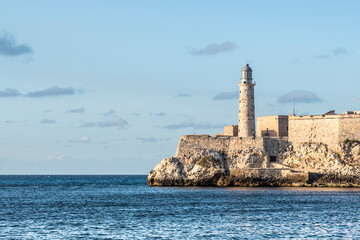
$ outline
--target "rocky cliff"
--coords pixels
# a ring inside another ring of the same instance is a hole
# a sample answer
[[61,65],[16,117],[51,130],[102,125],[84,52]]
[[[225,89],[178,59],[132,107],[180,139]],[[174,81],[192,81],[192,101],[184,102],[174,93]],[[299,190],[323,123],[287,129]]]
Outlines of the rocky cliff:
[[[295,148],[290,144],[283,144],[281,148],[279,143],[273,146],[267,147],[269,143],[259,139],[247,146],[243,141],[238,147],[232,147],[231,139],[221,139],[218,144],[216,139],[207,138],[205,146],[201,146],[201,139],[184,139],[180,140],[176,156],[167,158],[158,163],[148,176],[148,184],[154,186],[323,186],[360,186],[360,142],[351,141],[341,143],[335,148],[329,148],[326,144],[312,143],[303,143]],[[278,146],[277,162],[270,162],[268,156],[274,146]]]

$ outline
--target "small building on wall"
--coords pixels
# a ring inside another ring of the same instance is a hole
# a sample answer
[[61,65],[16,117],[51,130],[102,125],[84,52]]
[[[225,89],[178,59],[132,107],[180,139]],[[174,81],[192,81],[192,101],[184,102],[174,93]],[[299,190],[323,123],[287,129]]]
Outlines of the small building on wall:
[[288,122],[289,118],[288,115],[273,115],[275,116],[271,116],[259,117],[257,119],[257,130],[256,132],[258,137],[288,137]]
[[224,135],[229,136],[233,136],[237,137],[238,135],[238,125],[232,125],[228,126],[224,126]]

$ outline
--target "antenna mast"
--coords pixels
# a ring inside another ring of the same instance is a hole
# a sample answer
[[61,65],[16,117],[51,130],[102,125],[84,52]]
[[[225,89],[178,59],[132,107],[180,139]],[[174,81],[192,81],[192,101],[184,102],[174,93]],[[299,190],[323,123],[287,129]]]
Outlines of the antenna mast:
[[292,94],[293,108],[293,115],[295,115],[295,103],[294,90]]

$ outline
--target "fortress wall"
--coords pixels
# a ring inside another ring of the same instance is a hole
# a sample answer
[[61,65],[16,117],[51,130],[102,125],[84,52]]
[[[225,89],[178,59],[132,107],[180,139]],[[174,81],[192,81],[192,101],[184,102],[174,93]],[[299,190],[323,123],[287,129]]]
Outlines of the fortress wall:
[[279,116],[278,121],[279,121],[278,126],[279,124],[279,136],[286,137],[288,137],[288,116]]
[[342,118],[339,121],[339,141],[341,142],[347,140],[355,140],[360,141],[360,116],[359,114],[353,115],[346,115]]
[[196,151],[207,150],[212,149],[218,151],[222,151],[228,153],[234,151],[244,150],[249,148],[262,150],[270,156],[277,156],[279,152],[290,146],[286,138],[268,138],[258,137],[254,138],[250,137],[246,138],[225,136],[218,136],[214,137],[207,135],[183,135],[179,141],[176,153],[176,157],[187,156]]
[[328,115],[306,116],[289,116],[289,140],[295,147],[304,142],[324,143],[330,146],[335,146],[339,143],[343,142],[347,139],[352,140],[360,140],[360,114],[341,114],[337,115]]
[[263,138],[254,138],[250,137],[246,138],[235,137],[225,136],[218,136],[214,137],[207,135],[183,135],[180,140],[177,147],[176,156],[185,156],[192,152],[202,150],[207,150],[211,149],[227,153],[231,151],[237,151],[242,149],[255,148],[264,149],[264,142]]
[[266,153],[270,156],[277,156],[279,153],[280,152],[286,149],[290,144],[287,140],[287,138],[264,138],[264,146]]
[[333,144],[337,144],[339,141],[339,118],[334,115],[321,115],[317,116],[289,116],[289,140],[296,148],[300,143],[309,142],[322,143]]

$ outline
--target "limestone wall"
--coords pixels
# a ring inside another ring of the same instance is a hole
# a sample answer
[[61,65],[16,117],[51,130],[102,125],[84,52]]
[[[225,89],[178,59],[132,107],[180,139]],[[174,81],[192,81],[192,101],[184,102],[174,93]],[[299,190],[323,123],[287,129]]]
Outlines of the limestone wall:
[[286,149],[290,144],[287,138],[264,138],[264,148],[268,156],[277,156],[279,153],[280,152]]
[[222,151],[226,153],[230,151],[236,151],[241,149],[256,148],[263,149],[264,145],[263,138],[244,138],[225,136],[217,136],[213,137],[208,135],[183,135],[179,141],[177,149],[176,156],[182,156],[186,155],[190,152],[194,152],[195,151],[212,149],[218,151]]
[[339,140],[341,141],[345,141],[346,139],[351,140],[355,140],[360,141],[360,114],[355,114],[357,115],[345,115],[346,117],[341,118],[339,122]]
[[340,114],[338,115],[295,116],[289,116],[289,140],[295,147],[304,142],[315,143],[324,143],[330,146],[334,146],[346,140],[346,139],[353,140],[360,140],[360,114]]
[[278,119],[279,123],[279,135],[277,136],[282,137],[288,137],[288,116],[280,115]]
[[258,149],[264,151],[267,155],[272,156],[277,156],[279,152],[285,149],[289,144],[286,138],[278,139],[280,138],[267,138],[259,137],[253,138],[251,137],[247,138],[235,137],[221,136],[217,136],[213,137],[208,135],[183,135],[179,141],[176,153],[176,157],[182,157],[187,156],[191,153],[197,151],[206,150],[213,149],[211,150],[221,151],[225,153],[235,152],[240,150],[253,149]]

